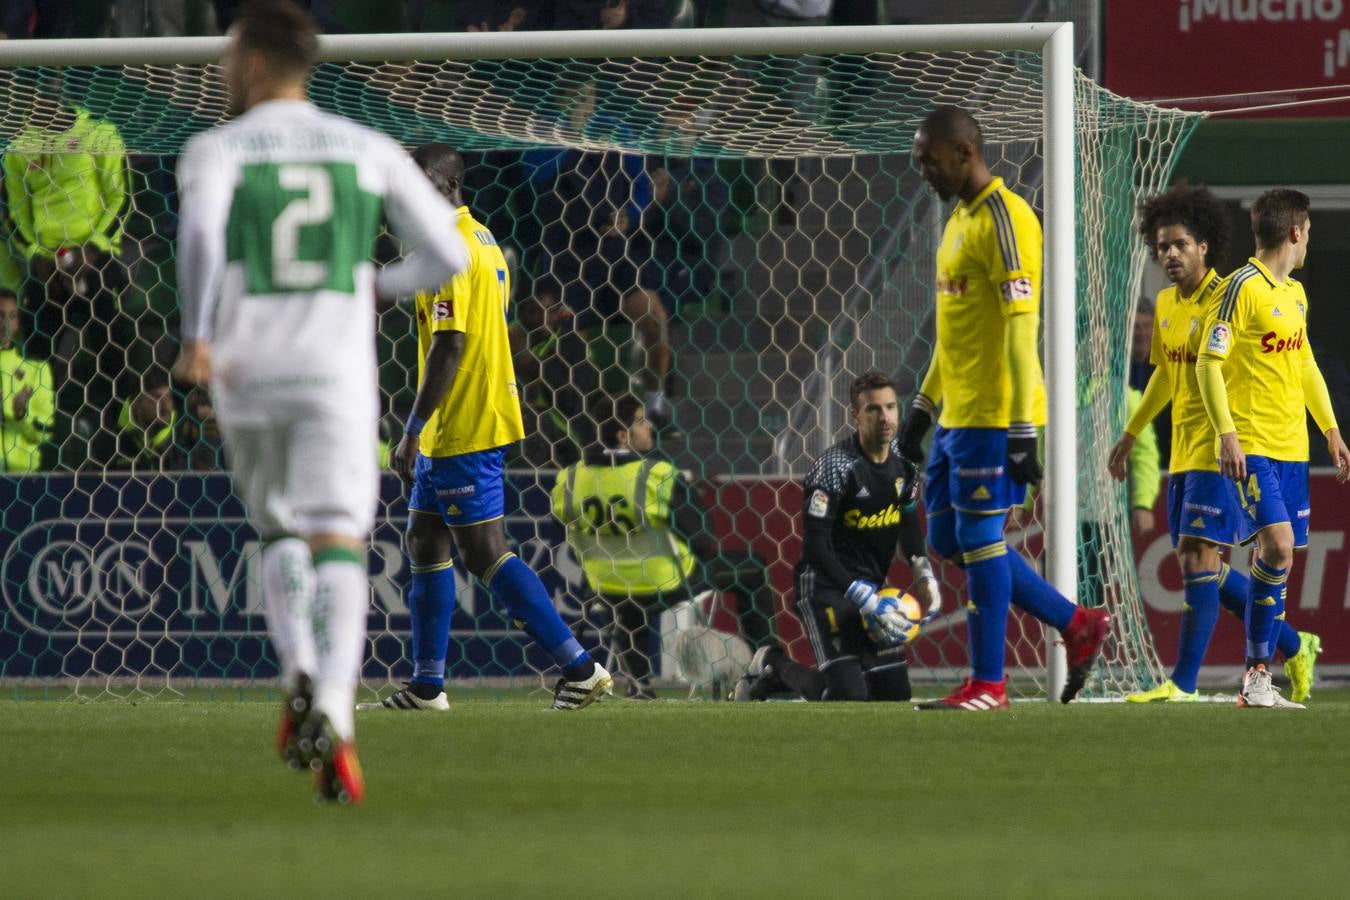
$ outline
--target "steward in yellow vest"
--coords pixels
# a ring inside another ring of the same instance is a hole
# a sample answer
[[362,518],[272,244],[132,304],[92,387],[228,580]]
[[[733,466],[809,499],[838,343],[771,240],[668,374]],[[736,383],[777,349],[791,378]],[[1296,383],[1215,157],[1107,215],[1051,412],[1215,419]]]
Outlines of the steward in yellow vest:
[[706,586],[739,595],[738,615],[744,637],[754,648],[771,639],[774,605],[765,562],[749,551],[720,549],[708,532],[701,507],[688,480],[668,461],[645,455],[654,448],[653,428],[638,397],[626,396],[614,402],[613,413],[600,427],[601,444],[586,453],[581,462],[561,469],[552,491],[552,512],[566,527],[568,541],[581,564],[589,586],[613,608],[621,666],[629,681],[629,696],[650,698],[650,613],[693,596]]

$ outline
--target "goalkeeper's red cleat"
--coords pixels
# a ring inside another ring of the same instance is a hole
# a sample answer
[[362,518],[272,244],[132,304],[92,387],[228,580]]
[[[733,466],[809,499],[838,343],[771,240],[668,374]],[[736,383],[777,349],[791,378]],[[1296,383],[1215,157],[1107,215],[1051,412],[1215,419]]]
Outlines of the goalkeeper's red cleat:
[[305,763],[298,748],[298,737],[300,728],[311,708],[313,695],[312,682],[308,675],[302,674],[298,677],[296,688],[289,693],[284,703],[276,737],[278,753],[292,770],[301,771]]
[[1066,682],[1060,697],[1062,703],[1070,703],[1082,689],[1110,631],[1111,619],[1109,612],[1104,609],[1079,609],[1075,611],[1072,621],[1063,633],[1068,669]]
[[1006,678],[999,682],[980,680],[968,676],[960,687],[944,698],[918,704],[917,709],[988,711],[1008,708],[1009,704],[1006,693]]

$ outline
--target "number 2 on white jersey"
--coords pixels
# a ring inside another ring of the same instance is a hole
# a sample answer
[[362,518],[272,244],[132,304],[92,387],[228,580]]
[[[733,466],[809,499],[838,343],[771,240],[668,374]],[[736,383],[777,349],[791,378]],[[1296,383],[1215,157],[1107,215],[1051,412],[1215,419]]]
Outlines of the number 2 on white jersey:
[[317,288],[327,281],[329,273],[328,262],[299,259],[300,228],[327,222],[333,213],[333,187],[329,172],[323,166],[300,164],[285,164],[277,168],[279,186],[288,191],[304,191],[306,195],[293,198],[284,208],[272,223],[273,280],[278,287],[293,290],[308,290]]

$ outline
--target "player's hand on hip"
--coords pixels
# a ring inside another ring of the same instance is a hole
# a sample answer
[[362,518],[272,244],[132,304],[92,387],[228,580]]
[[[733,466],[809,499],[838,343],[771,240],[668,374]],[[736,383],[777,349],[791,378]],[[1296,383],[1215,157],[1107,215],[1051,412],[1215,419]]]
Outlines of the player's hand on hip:
[[1221,474],[1226,478],[1236,481],[1245,481],[1247,474],[1247,468],[1245,462],[1245,454],[1238,439],[1236,432],[1230,432],[1220,436],[1219,461]]
[[394,473],[406,484],[412,484],[414,480],[413,474],[419,443],[418,437],[405,434],[400,440],[390,457],[390,466]]
[[1336,480],[1342,484],[1350,480],[1350,451],[1342,438],[1338,428],[1331,428],[1326,432],[1327,448],[1332,461],[1337,470]]
[[1037,438],[1035,426],[1030,422],[1010,424],[1007,440],[1007,463],[1008,473],[1014,481],[1020,484],[1039,484],[1043,475],[1043,469],[1038,458]]
[[173,368],[174,379],[187,384],[200,385],[206,384],[211,380],[212,374],[211,348],[209,343],[204,341],[187,341],[181,347],[179,356]]
[[1113,478],[1118,481],[1124,481],[1127,476],[1128,459],[1137,439],[1126,431],[1110,450],[1108,461],[1108,470]]

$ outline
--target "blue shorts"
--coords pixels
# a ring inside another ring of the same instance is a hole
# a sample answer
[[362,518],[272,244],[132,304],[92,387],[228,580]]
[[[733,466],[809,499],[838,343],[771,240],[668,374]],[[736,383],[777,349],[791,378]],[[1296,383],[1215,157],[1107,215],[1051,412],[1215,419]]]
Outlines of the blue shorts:
[[414,480],[409,506],[410,511],[441,515],[447,525],[459,527],[502,518],[504,514],[504,447],[446,457],[428,457],[418,453],[414,468]]
[[1195,537],[1218,545],[1231,546],[1245,535],[1241,509],[1236,502],[1231,483],[1218,472],[1191,470],[1169,474],[1167,502],[1168,522],[1173,547],[1177,547],[1180,537]]
[[1000,513],[1025,501],[1026,485],[1015,483],[1007,473],[1007,430],[995,428],[959,428],[947,429],[939,426],[934,435],[930,456],[926,469],[925,508],[929,516],[954,509],[982,514]]
[[1292,526],[1295,548],[1304,548],[1307,544],[1310,512],[1308,470],[1308,462],[1292,462],[1273,460],[1267,457],[1250,455],[1246,457],[1247,478],[1244,484],[1232,483],[1230,489],[1242,511],[1242,543],[1248,543],[1261,530],[1271,525],[1286,522]]

